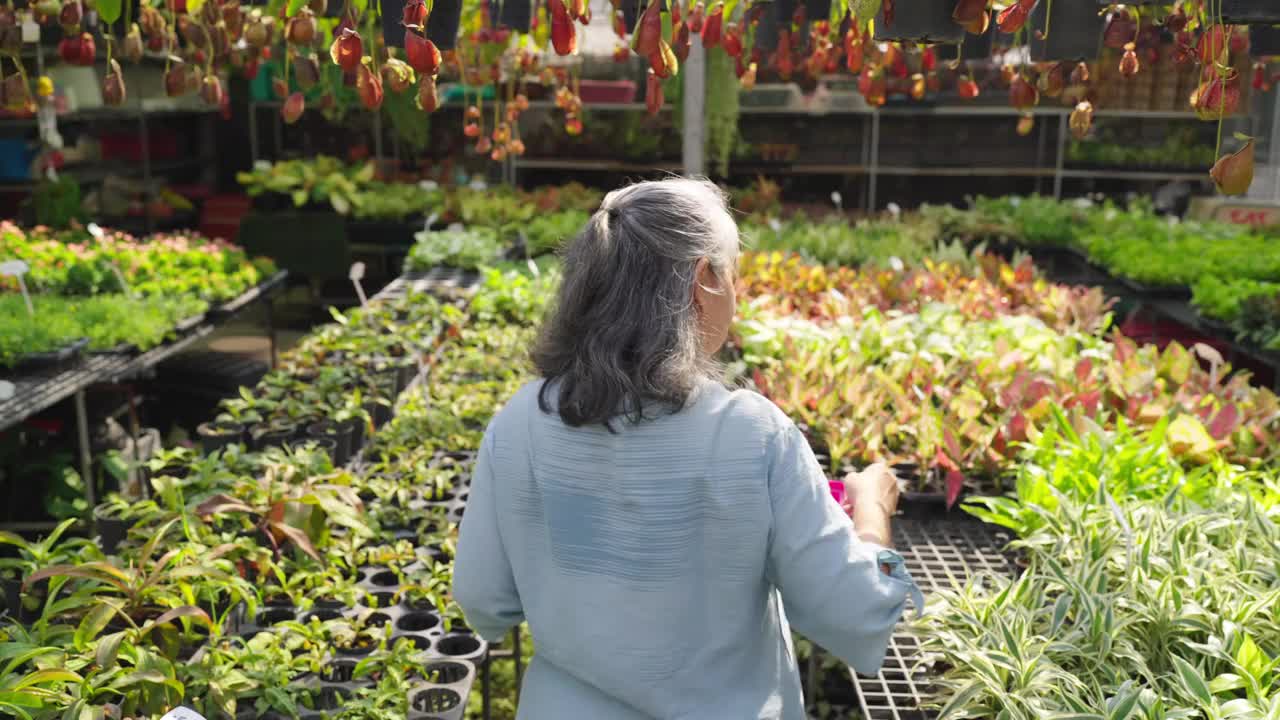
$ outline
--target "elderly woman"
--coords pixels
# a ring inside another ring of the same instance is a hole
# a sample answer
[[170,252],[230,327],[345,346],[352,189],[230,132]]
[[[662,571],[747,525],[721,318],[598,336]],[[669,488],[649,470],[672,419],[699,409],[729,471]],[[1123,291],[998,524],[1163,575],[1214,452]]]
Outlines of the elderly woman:
[[715,356],[726,340],[734,312],[738,232],[721,192],[706,181],[674,179],[640,183],[612,192],[566,251],[562,287],[532,357],[542,378],[520,390],[490,424],[479,452],[456,558],[453,593],[474,630],[493,643],[527,619],[537,648],[524,680],[517,717],[533,720],[587,720],[805,718],[790,625],[865,674],[877,671],[908,596],[919,594],[888,545],[898,485],[882,465],[848,479],[854,521],[839,507],[803,434],[778,408],[756,393],[724,388]]

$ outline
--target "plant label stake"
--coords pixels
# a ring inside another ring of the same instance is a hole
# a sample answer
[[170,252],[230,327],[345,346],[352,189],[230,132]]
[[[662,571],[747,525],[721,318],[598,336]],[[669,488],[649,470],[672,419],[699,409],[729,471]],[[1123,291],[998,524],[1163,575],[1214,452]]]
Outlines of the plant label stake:
[[433,224],[438,220],[439,216],[438,212],[434,212],[426,218],[424,222],[423,231],[425,232],[429,232]]
[[768,224],[773,230],[778,240],[781,241],[782,235],[782,222],[776,218],[770,217],[768,220]]
[[24,281],[23,276],[29,269],[28,264],[21,260],[11,260],[0,264],[0,275],[16,277],[28,312],[30,317],[34,317],[34,311],[28,290]]
[[887,204],[887,208],[894,220],[897,221],[901,219],[901,207],[895,203],[891,202]]
[[349,277],[353,283],[358,297],[362,306],[367,306],[367,298],[361,282],[365,272],[365,263],[358,261],[352,264],[349,273]]
[[29,12],[23,12],[22,17],[21,32],[23,44],[34,44],[39,42],[40,36],[40,25],[34,20],[33,13]]
[[178,706],[163,716],[160,720],[207,720],[204,716],[192,709],[184,706]]
[[112,262],[108,265],[116,277],[125,295],[131,298],[136,298],[136,294],[132,290],[119,266],[116,263]]
[[842,203],[842,194],[838,191],[833,191],[830,197],[838,212],[843,212]]

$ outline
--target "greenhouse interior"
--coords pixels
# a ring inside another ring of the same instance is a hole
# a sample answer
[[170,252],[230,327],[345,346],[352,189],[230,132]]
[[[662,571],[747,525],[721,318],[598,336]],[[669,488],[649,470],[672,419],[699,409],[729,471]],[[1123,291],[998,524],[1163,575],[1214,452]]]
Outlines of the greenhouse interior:
[[[0,580],[0,718],[80,720],[260,718],[709,719],[1274,720],[1280,717],[1280,57],[1280,0],[23,0],[4,0],[0,10]],[[890,594],[883,631],[863,621]],[[876,543],[863,531],[875,511],[885,530]],[[663,464],[710,456],[706,471]],[[662,452],[649,445],[662,432],[682,434]]]

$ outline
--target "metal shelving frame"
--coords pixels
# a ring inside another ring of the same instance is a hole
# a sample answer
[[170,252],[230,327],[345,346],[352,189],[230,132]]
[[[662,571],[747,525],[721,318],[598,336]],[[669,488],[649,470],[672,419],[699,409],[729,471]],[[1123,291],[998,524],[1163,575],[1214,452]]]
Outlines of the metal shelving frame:
[[[937,590],[961,585],[979,573],[1014,575],[1017,567],[1002,550],[1012,537],[958,510],[943,514],[937,511],[913,512],[909,508],[907,514],[894,520],[893,527],[894,545],[903,556],[909,571],[926,596]],[[850,670],[860,711],[866,720],[925,720],[936,715],[923,709],[931,693],[930,681],[926,672],[918,666],[918,640],[900,626],[891,639],[884,665],[874,677],[861,676]]]
[[[288,272],[282,271],[223,306],[224,312],[211,311],[199,324],[176,339],[137,355],[103,353],[88,355],[68,366],[4,378],[15,385],[15,396],[0,403],[0,432],[5,430],[69,398],[74,401],[79,470],[85,484],[86,500],[91,507],[97,504],[93,485],[88,422],[85,398],[87,391],[96,386],[124,387],[131,412],[130,432],[136,443],[140,430],[136,423],[135,400],[132,383],[151,374],[159,363],[188,348],[259,301],[266,301],[266,331],[270,339],[272,364],[276,363],[276,336],[271,308],[273,295],[283,287]],[[0,523],[0,529],[35,530],[52,528],[56,523]]]

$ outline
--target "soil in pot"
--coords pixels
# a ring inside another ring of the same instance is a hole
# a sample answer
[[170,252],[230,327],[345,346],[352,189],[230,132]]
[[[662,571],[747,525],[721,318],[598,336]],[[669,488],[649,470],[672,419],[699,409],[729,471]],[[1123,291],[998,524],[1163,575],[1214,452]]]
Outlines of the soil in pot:
[[471,634],[453,634],[441,639],[437,643],[437,650],[443,655],[455,657],[467,657],[478,653],[482,647],[481,642]]
[[383,570],[372,574],[369,578],[369,582],[376,586],[383,587],[391,587],[400,584],[400,580],[394,571],[388,570]]
[[353,681],[357,662],[353,660],[345,659],[335,659],[324,666],[320,672],[320,676],[323,681],[331,683],[348,683]]
[[272,447],[284,447],[296,437],[297,431],[296,426],[270,426],[258,428],[253,434],[254,444],[255,449],[262,450]]
[[412,645],[416,650],[423,651],[427,651],[431,649],[431,639],[425,635],[407,634],[403,634],[394,637],[392,641],[393,646],[404,644]]
[[377,638],[370,634],[366,633],[360,633],[346,645],[335,645],[335,650],[339,655],[354,656],[362,656],[368,654],[379,645]]
[[428,682],[441,685],[447,685],[457,683],[465,679],[470,672],[467,666],[460,663],[448,661],[436,661],[427,664],[423,670],[423,678]]
[[390,623],[392,620],[391,616],[386,613],[380,612],[372,612],[364,618],[364,622],[367,626],[376,627],[382,627]]
[[197,427],[197,433],[203,453],[208,454],[236,443],[242,442],[245,430],[244,426],[238,423],[225,421],[203,423]]
[[396,622],[396,629],[400,631],[407,632],[419,633],[428,631],[440,625],[440,619],[432,613],[428,612],[410,612],[401,616]]
[[271,607],[258,613],[255,619],[255,624],[260,627],[269,627],[282,622],[291,621],[296,618],[296,611],[291,607]]
[[461,699],[458,693],[451,689],[442,687],[433,687],[417,692],[412,698],[412,706],[415,711],[423,713],[440,713],[449,711],[461,704]]
[[302,618],[302,622],[310,622],[313,618],[322,622],[336,619],[341,617],[341,611],[330,609],[315,609],[305,614]]
[[333,598],[322,598],[314,601],[313,606],[315,609],[341,610],[348,606],[343,601]]

